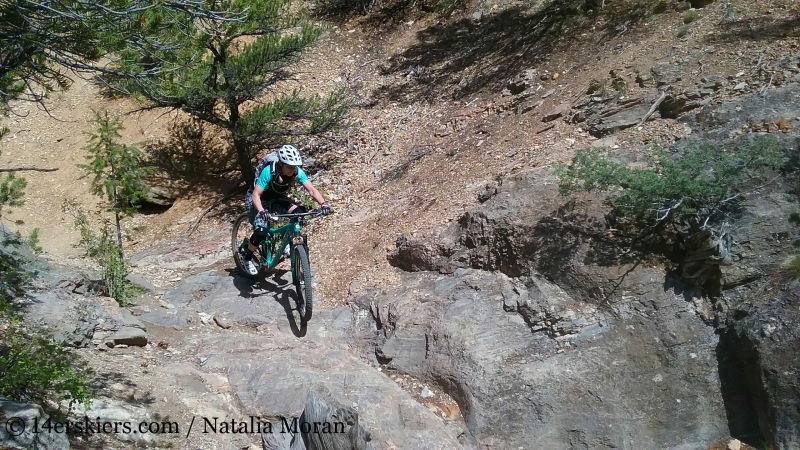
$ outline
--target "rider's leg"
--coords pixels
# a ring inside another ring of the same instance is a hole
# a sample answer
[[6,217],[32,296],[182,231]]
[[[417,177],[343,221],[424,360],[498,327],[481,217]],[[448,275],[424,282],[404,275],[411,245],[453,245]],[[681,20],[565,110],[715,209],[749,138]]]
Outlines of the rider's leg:
[[[283,197],[272,200],[271,212],[273,210],[276,214],[293,213],[304,213],[308,211],[304,206],[287,197]],[[284,257],[288,258],[290,255],[290,244],[287,243],[286,247],[283,250]]]
[[[269,223],[261,218],[257,213],[252,203],[248,203],[248,211],[250,222],[253,225],[254,231],[249,240],[247,248],[245,252],[244,259],[246,261],[251,261],[257,248],[266,237],[269,227]],[[264,207],[268,210],[270,210],[271,202],[269,201],[264,202]]]
[[272,207],[271,211],[273,211],[277,214],[290,213],[298,213],[298,214],[307,212],[307,209],[302,205],[287,197],[282,197],[272,201]]

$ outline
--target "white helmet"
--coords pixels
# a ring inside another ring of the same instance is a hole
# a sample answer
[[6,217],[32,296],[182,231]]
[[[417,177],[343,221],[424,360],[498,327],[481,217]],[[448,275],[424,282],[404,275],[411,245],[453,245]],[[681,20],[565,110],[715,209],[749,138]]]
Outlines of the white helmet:
[[280,149],[278,153],[280,161],[286,165],[295,166],[302,166],[302,160],[299,152],[294,146],[290,145],[283,145]]

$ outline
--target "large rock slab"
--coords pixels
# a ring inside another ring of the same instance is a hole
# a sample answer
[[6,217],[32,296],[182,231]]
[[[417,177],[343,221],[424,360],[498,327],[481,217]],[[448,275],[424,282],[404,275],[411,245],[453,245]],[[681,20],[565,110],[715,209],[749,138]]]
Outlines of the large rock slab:
[[389,337],[376,345],[379,359],[388,367],[437,383],[458,401],[476,446],[527,447],[532,441],[542,448],[568,449],[605,447],[628,448],[634,441],[637,448],[703,448],[729,433],[716,368],[717,335],[696,316],[693,306],[671,290],[655,289],[643,295],[625,292],[632,299],[613,313],[578,301],[541,278],[510,279],[499,273],[460,269],[452,275],[407,274],[398,288],[367,292],[355,299],[365,309],[390,311],[390,320],[381,327],[390,330]]
[[[720,345],[721,365],[724,369],[724,379],[729,410],[737,415],[736,432],[743,436],[765,441],[774,449],[795,449],[800,447],[800,411],[797,406],[800,398],[800,384],[797,377],[800,372],[800,360],[798,356],[798,343],[800,339],[800,282],[793,281],[785,292],[756,298],[749,304],[742,304],[733,310],[731,323],[724,331]],[[742,415],[742,411],[752,413],[756,420]],[[747,425],[757,422],[758,428]],[[780,285],[771,285],[772,289],[780,288]]]
[[308,391],[314,390],[358,412],[360,424],[371,433],[375,448],[428,449],[432,448],[449,449],[463,448],[457,437],[460,429],[444,426],[442,419],[414,400],[387,376],[371,367],[345,349],[315,341],[308,342],[286,336],[270,339],[255,335],[227,333],[218,337],[204,340],[198,348],[197,353],[210,355],[203,365],[205,370],[227,372],[230,385],[243,410],[266,418],[297,417],[303,409]]

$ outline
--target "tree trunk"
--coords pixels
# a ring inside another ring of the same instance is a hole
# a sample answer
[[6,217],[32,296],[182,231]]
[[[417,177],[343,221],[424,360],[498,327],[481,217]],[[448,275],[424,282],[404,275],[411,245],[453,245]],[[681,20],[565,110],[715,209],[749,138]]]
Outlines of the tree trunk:
[[111,171],[111,178],[113,181],[113,209],[115,214],[117,238],[120,257],[120,260],[124,260],[122,246],[121,227],[119,213],[119,202],[117,190],[118,186],[115,169],[113,155],[111,151],[107,149]]
[[248,145],[240,139],[234,138],[234,147],[236,151],[238,164],[239,163],[243,178],[246,182],[248,186],[252,186],[255,180],[254,177],[254,167],[251,162]]
[[237,104],[228,104],[230,113],[229,120],[231,128],[230,129],[233,139],[234,147],[236,151],[238,162],[242,171],[242,175],[248,186],[252,186],[255,180],[254,175],[254,167],[251,162],[248,145],[243,139],[237,136],[236,132],[238,127],[239,113]]

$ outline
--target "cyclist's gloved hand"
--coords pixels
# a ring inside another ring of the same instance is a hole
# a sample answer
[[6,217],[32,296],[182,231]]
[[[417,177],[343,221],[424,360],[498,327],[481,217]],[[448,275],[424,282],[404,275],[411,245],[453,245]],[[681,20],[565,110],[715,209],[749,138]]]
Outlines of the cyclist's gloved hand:
[[329,215],[329,214],[333,213],[333,209],[329,206],[326,204],[322,204],[319,209],[320,214],[323,216]]
[[264,210],[258,212],[258,217],[260,218],[264,221],[268,223],[271,219],[271,217],[268,211]]

